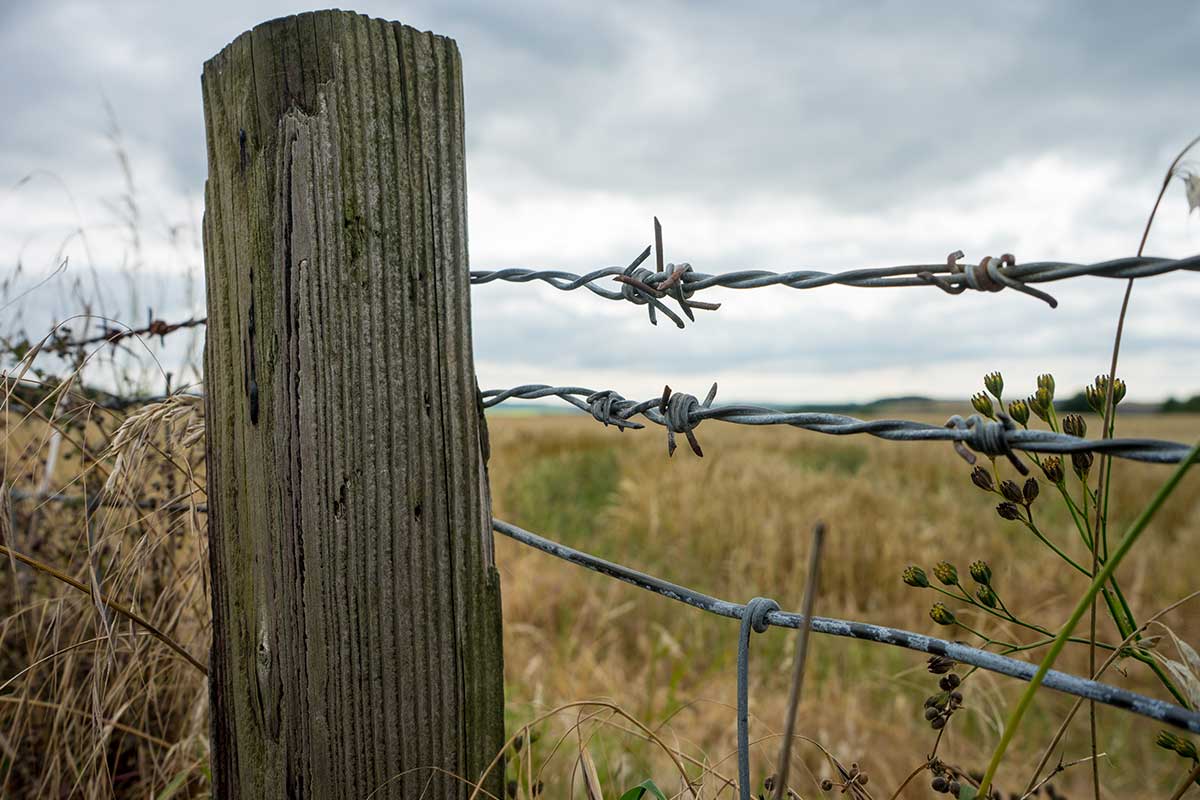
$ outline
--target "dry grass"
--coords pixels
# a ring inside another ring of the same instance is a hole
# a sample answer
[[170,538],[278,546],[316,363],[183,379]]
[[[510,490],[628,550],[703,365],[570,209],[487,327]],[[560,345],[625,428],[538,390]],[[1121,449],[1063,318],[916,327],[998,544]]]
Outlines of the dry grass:
[[[207,685],[200,671],[100,601],[98,591],[138,612],[203,663],[209,634],[199,411],[185,401],[153,406],[126,420],[53,398],[34,412],[12,406],[4,416],[3,503],[11,490],[99,497],[90,520],[85,506],[25,498],[0,509],[3,543],[66,572],[92,591],[86,594],[7,558],[0,568],[0,797],[202,797],[207,791]],[[1054,629],[1085,584],[1058,567],[1022,528],[999,519],[949,446],[913,445],[707,424],[697,432],[709,456],[700,461],[684,450],[667,460],[661,431],[616,433],[584,417],[492,417],[492,486],[496,515],[601,555],[735,601],[771,595],[786,608],[799,605],[811,525],[819,517],[829,524],[818,612],[943,634],[926,616],[934,593],[903,586],[898,574],[908,564],[988,559],[1009,607]],[[543,780],[547,797],[586,796],[585,784],[598,780],[609,797],[650,777],[671,794],[681,789],[680,764],[694,776],[709,769],[701,797],[733,796],[720,776],[733,776],[735,622],[706,616],[501,540],[496,544],[503,578],[509,730],[524,742],[508,770],[524,787]],[[793,784],[804,797],[821,796],[816,783],[833,769],[822,750],[868,771],[873,795],[886,798],[934,745],[920,705],[935,686],[917,653],[819,636],[811,642]],[[1194,589],[1200,509],[1191,477],[1120,572],[1139,620]],[[1111,755],[1100,770],[1111,797],[1161,796],[1182,778],[1181,762],[1152,746],[1156,725],[1103,708],[1100,747]],[[758,778],[771,768],[784,715],[794,634],[773,629],[753,641],[751,706]],[[973,677],[938,754],[963,767],[982,768],[1018,683],[980,674]],[[1021,785],[1070,702],[1044,692],[1000,777],[1003,787]],[[1117,519],[1128,520],[1164,476],[1162,467],[1117,464],[1114,506]],[[1129,417],[1120,431],[1190,441],[1200,427],[1200,417]],[[1083,556],[1066,515],[1044,496],[1038,502],[1047,531]],[[1185,640],[1200,641],[1200,616],[1185,606],[1165,620]],[[1087,755],[1086,715],[1081,715],[1066,739],[1065,760]],[[1162,696],[1143,666],[1109,679]],[[1066,772],[1054,781],[1072,797],[1085,797],[1086,769]],[[930,797],[927,779],[913,782],[904,797]],[[1087,652],[1069,651],[1063,667],[1080,671]],[[548,712],[533,744],[521,727]],[[559,708],[584,699],[608,704]]]

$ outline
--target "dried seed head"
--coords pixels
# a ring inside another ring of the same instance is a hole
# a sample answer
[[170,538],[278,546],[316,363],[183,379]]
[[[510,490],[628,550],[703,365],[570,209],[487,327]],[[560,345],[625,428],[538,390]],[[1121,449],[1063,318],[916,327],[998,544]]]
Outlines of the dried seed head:
[[1055,484],[1061,483],[1064,478],[1064,472],[1061,458],[1057,456],[1051,456],[1042,460],[1041,465],[1043,471],[1048,480]]
[[958,574],[955,566],[949,562],[944,560],[937,563],[933,568],[934,575],[941,583],[948,586],[952,586],[958,584]]
[[939,683],[940,688],[944,691],[950,691],[960,686],[961,680],[957,673],[951,672],[942,677]]
[[919,567],[914,565],[906,568],[902,574],[902,578],[905,584],[917,588],[926,588],[930,585],[925,572]]
[[1035,478],[1030,477],[1025,482],[1022,489],[1023,496],[1025,505],[1028,506],[1032,504],[1039,495],[1040,489],[1039,485]]
[[983,585],[990,585],[992,575],[992,571],[987,563],[981,560],[975,560],[969,566],[969,570],[973,580],[977,583]]
[[766,777],[763,782],[763,788],[768,792],[774,791],[776,776],[772,774]]
[[1024,400],[1019,399],[1008,403],[1008,412],[1010,417],[1019,424],[1023,426],[1027,426],[1030,414],[1029,404]]
[[931,721],[935,718],[939,716],[941,712],[935,707],[926,707],[924,711],[924,717],[927,721]]
[[984,386],[999,402],[1001,399],[1004,383],[1001,373],[997,371],[989,373],[984,376]]
[[1006,499],[1014,503],[1024,503],[1024,497],[1021,489],[1013,480],[1003,480],[1000,485],[1000,492]]
[[1011,502],[1002,502],[996,506],[996,511],[1001,518],[1008,520],[1017,520],[1021,519],[1020,509],[1017,505]]
[[929,657],[927,669],[930,673],[937,674],[944,674],[950,671],[956,665],[955,661],[945,656],[937,655]]
[[833,781],[828,778],[826,778],[821,781],[821,789],[827,792],[832,790],[834,786]]
[[946,725],[947,719],[945,716],[939,716],[931,721],[931,727],[935,730],[940,730]]
[[951,780],[948,785],[948,793],[955,797],[959,797],[958,796],[961,790],[961,786],[957,780]]
[[994,484],[991,472],[981,466],[975,466],[971,473],[971,481],[978,487],[986,491],[993,491]]
[[976,595],[980,603],[988,608],[995,609],[998,605],[998,598],[993,589],[989,586],[984,585],[978,588]]
[[1087,430],[1086,422],[1083,417],[1077,414],[1069,414],[1063,418],[1062,423],[1063,433],[1080,438],[1085,438]]
[[938,602],[931,607],[929,614],[932,620],[938,624],[948,626],[956,625],[956,619],[954,614],[942,603]]
[[991,419],[994,419],[994,408],[991,400],[986,393],[981,392],[972,396],[971,401],[972,406],[978,413]]
[[1092,465],[1094,460],[1091,452],[1083,452],[1081,453],[1072,453],[1072,464],[1075,472],[1081,479],[1085,480]]
[[860,786],[864,786],[868,783],[869,779],[868,774],[864,772],[859,772],[855,779]]
[[941,793],[945,793],[948,791],[949,781],[942,776],[936,776],[931,783],[931,788],[936,792]]

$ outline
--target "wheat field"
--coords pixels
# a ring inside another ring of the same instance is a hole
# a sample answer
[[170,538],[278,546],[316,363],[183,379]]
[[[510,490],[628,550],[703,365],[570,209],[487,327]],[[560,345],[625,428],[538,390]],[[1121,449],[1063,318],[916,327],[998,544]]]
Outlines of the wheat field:
[[[1019,615],[1056,630],[1086,585],[1016,523],[998,518],[994,498],[971,485],[968,467],[948,445],[888,443],[864,437],[838,438],[789,429],[754,429],[708,422],[696,430],[707,456],[699,460],[683,447],[668,459],[662,429],[619,433],[582,415],[489,416],[494,515],[598,555],[732,601],[768,595],[787,609],[799,608],[812,525],[819,519],[829,526],[815,613],[889,625],[975,643],[969,632],[936,626],[927,615],[936,593],[902,583],[905,566],[987,560],[1006,604]],[[509,753],[508,774],[516,796],[585,797],[578,752],[585,747],[608,797],[651,777],[670,797],[683,789],[676,764],[705,777],[700,797],[735,796],[726,779],[735,775],[734,667],[738,622],[709,616],[497,538],[497,559],[503,583],[508,730],[523,742]],[[62,580],[6,558],[0,598],[0,797],[202,797],[208,791],[207,685],[198,669],[158,639]],[[7,409],[1,541],[139,613],[201,663],[207,660],[208,630],[201,404],[182,400],[123,416],[85,406]],[[824,751],[869,773],[871,796],[886,798],[925,760],[937,736],[922,716],[924,698],[937,689],[920,653],[817,635],[810,649],[791,784],[801,798],[825,796],[818,782],[833,775]],[[1138,621],[1194,591],[1200,511],[1193,474],[1169,502],[1119,574]],[[1097,711],[1105,797],[1164,797],[1187,771],[1180,759],[1154,745],[1158,724],[1102,707]],[[752,642],[750,710],[756,784],[775,768],[796,634],[771,628]],[[964,683],[965,704],[942,734],[937,756],[966,770],[982,770],[1022,683],[978,672]],[[1006,795],[1018,796],[1072,700],[1043,690],[998,777]],[[1114,531],[1135,516],[1169,468],[1119,462],[1114,471]],[[1128,414],[1117,432],[1190,442],[1200,428],[1198,416]],[[1080,560],[1087,556],[1064,508],[1044,491],[1034,507],[1045,533]],[[1129,660],[1105,679],[1156,696],[1166,696],[1144,665]],[[1033,642],[1026,633],[949,602],[962,622],[997,638]],[[1089,767],[1083,764],[1054,777],[1055,796],[1091,797]],[[1089,753],[1086,706],[1070,727],[1061,749],[1064,763]],[[1161,620],[1186,642],[1200,640],[1200,617],[1185,604]],[[89,517],[84,506],[43,499],[51,492],[104,499]],[[1087,669],[1086,647],[1070,646],[1059,666],[1079,673]],[[910,782],[901,797],[934,797],[926,774]],[[1120,640],[1103,614],[1098,635],[1103,642]]]

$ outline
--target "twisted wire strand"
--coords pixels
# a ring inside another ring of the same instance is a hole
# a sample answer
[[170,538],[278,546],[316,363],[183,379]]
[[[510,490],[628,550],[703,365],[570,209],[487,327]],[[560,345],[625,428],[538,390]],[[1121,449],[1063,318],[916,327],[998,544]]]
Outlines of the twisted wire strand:
[[[609,561],[546,538],[501,520],[493,520],[493,529],[504,536],[560,559],[715,615],[741,620],[749,619],[752,630],[763,624],[799,630],[806,624],[803,615],[772,609],[760,602],[754,608],[726,601]],[[1037,670],[1037,665],[962,644],[895,628],[848,620],[813,616],[810,629],[817,633],[879,643],[944,657],[988,671],[1030,682]],[[1044,685],[1058,691],[1118,708],[1196,733],[1200,733],[1200,713],[1163,701],[1107,684],[1051,669],[1045,677]],[[748,637],[748,631],[743,631],[739,643]]]
[[709,405],[715,392],[715,383],[705,404],[690,395],[674,394],[689,399],[679,405],[687,407],[686,415],[670,414],[671,408],[661,397],[643,401],[628,400],[611,390],[600,392],[582,387],[529,384],[501,390],[482,391],[483,407],[489,408],[511,399],[538,399],[555,396],[592,415],[599,421],[625,428],[643,428],[642,424],[630,419],[636,415],[668,429],[669,433],[687,433],[694,439],[693,430],[707,419],[743,425],[786,425],[824,434],[839,436],[865,434],[891,441],[940,441],[953,443],[970,464],[975,458],[961,447],[966,446],[979,454],[1012,456],[1013,450],[1047,454],[1096,453],[1137,461],[1166,464],[1179,462],[1191,449],[1186,444],[1147,438],[1119,438],[1089,440],[1050,431],[1019,428],[1006,418],[994,422],[974,414],[967,418],[952,416],[945,426],[900,419],[865,420],[829,412],[785,412],[763,406],[745,404]]
[[[1008,287],[1036,297],[1054,307],[1058,304],[1051,295],[1028,286],[1085,276],[1119,279],[1150,277],[1177,271],[1200,271],[1200,254],[1180,259],[1145,256],[1134,256],[1089,263],[1061,261],[1038,261],[1018,264],[1011,255],[984,258],[977,264],[958,265],[962,251],[952,252],[945,263],[863,268],[833,273],[807,269],[779,272],[760,270],[739,270],[718,274],[695,273],[689,264],[666,264],[666,271],[654,272],[637,268],[649,253],[649,247],[628,267],[605,267],[581,275],[567,271],[515,268],[470,271],[470,282],[475,286],[497,281],[520,283],[542,281],[564,292],[584,288],[607,300],[628,300],[640,305],[651,302],[651,322],[655,308],[668,314],[679,328],[684,322],[656,300],[672,295],[690,318],[690,299],[695,293],[710,288],[753,289],[779,285],[795,289],[811,289],[835,284],[865,288],[933,286],[953,295],[969,290],[996,292]],[[598,283],[605,279],[628,279],[636,274],[637,281],[651,292],[628,285],[609,290]],[[657,288],[663,283],[678,287],[675,296]]]

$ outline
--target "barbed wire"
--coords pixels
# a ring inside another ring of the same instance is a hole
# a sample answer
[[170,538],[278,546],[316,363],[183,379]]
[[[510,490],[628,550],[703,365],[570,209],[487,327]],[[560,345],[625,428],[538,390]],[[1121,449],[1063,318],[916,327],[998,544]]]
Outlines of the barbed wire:
[[489,408],[511,399],[538,399],[555,396],[586,412],[602,424],[640,430],[644,425],[630,418],[637,415],[667,429],[668,454],[675,452],[675,433],[685,434],[695,455],[704,456],[693,430],[708,419],[743,425],[785,425],[834,436],[865,434],[891,441],[947,441],[953,443],[958,453],[972,465],[976,458],[966,448],[988,456],[1006,456],[1023,475],[1029,470],[1014,454],[1015,450],[1046,454],[1099,453],[1130,460],[1154,463],[1178,463],[1191,449],[1185,444],[1148,438],[1116,438],[1089,440],[1051,431],[1022,428],[1004,413],[991,420],[975,414],[968,417],[952,416],[944,426],[899,419],[864,420],[840,414],[824,412],[789,412],[751,404],[712,405],[718,387],[715,382],[703,402],[689,394],[673,392],[668,385],[661,397],[642,401],[628,400],[613,390],[597,391],[582,387],[529,384],[506,389],[481,391],[483,408]]
[[[1085,263],[1062,261],[1038,261],[1018,264],[1012,254],[984,258],[977,264],[958,264],[964,255],[961,250],[950,253],[945,262],[856,269],[833,273],[814,270],[797,270],[779,273],[763,270],[740,270],[717,274],[696,273],[689,263],[663,264],[659,246],[658,271],[653,272],[641,266],[652,250],[649,246],[626,267],[612,266],[581,274],[560,270],[514,268],[470,271],[472,286],[498,281],[518,283],[543,282],[565,292],[585,288],[604,299],[647,305],[651,323],[657,324],[655,312],[660,311],[682,329],[685,322],[661,301],[669,297],[675,300],[688,318],[694,320],[691,309],[717,310],[720,304],[704,303],[692,299],[696,293],[710,288],[753,289],[779,285],[802,290],[834,285],[870,288],[933,286],[953,295],[967,291],[998,292],[1007,287],[1034,297],[1056,308],[1056,298],[1030,285],[1086,276],[1120,279],[1149,277],[1177,271],[1200,271],[1200,254],[1182,259],[1140,256]],[[607,289],[600,282],[610,278],[622,284],[619,288]]]
[[[848,620],[813,616],[810,630],[823,634],[885,644],[943,657],[995,673],[1030,682],[1037,671],[1037,665],[963,644],[895,628]],[[732,603],[606,560],[541,536],[502,520],[492,520],[495,531],[516,541],[560,559],[715,615],[740,620],[746,619],[749,605]],[[1051,669],[1043,682],[1048,688],[1118,708],[1196,733],[1200,733],[1200,713],[1163,701],[1100,682]],[[757,603],[750,623],[798,629],[806,625],[803,615],[777,610],[777,603]]]

